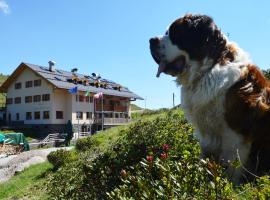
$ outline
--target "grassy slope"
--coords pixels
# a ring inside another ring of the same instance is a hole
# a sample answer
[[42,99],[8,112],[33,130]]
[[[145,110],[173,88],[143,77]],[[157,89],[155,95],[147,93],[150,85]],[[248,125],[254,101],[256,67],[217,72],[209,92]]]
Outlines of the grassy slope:
[[[108,146],[116,141],[121,135],[121,130],[127,129],[131,126],[129,125],[125,126],[119,126],[111,128],[99,133],[92,136],[99,144],[101,150],[105,150]],[[140,118],[138,119],[152,120],[158,117],[165,116],[166,113],[164,112],[158,112],[160,113],[149,114],[143,115],[145,116],[140,116]],[[131,124],[133,123],[135,122],[131,122]],[[134,121],[136,121],[135,119]]]
[[142,108],[134,104],[131,104],[131,111],[140,110],[142,110]]
[[[0,106],[4,104],[5,104],[5,95],[1,93],[0,94]],[[7,76],[0,74],[0,85],[2,85],[2,83],[6,80],[8,76]]]
[[[3,184],[0,184],[0,199],[8,199],[16,197],[26,197],[26,199],[45,199],[49,198],[44,189],[40,186],[44,185],[46,179],[42,175],[52,167],[48,163],[44,163],[36,166],[33,166],[18,175],[14,177],[9,181]],[[120,126],[118,127],[112,128],[105,131],[92,136],[99,144],[101,150],[105,150],[124,133],[120,131],[129,128],[129,126]],[[254,187],[248,185],[238,191],[235,191],[235,199],[252,199],[259,194],[261,190],[269,189],[270,193],[270,188],[264,187],[260,188],[258,187]],[[147,114],[140,117],[149,120],[153,120],[158,117],[166,115],[166,112],[160,111],[162,112],[151,114]],[[248,197],[252,193],[254,193],[252,197]],[[264,199],[263,197],[257,199]],[[20,186],[21,190],[18,189]]]
[[[8,181],[0,185],[0,199],[15,199],[25,197],[28,199],[47,199],[48,197],[45,190],[41,187],[46,180],[43,175],[51,169],[51,165],[47,162],[32,166],[28,168],[19,174],[15,176]],[[121,130],[128,129],[129,125],[127,126],[120,126],[109,129],[99,133],[92,136],[99,144],[101,150],[105,150],[109,146],[121,136]],[[151,120],[159,116],[166,115],[162,111],[161,113],[145,115],[145,116],[141,117],[145,119]]]
[[46,173],[47,172],[52,168],[51,164],[47,162],[39,164],[35,165],[34,165],[28,168],[22,172],[18,174],[13,177],[8,181],[1,184],[0,185],[0,199],[22,199],[20,198],[27,199],[46,199],[48,198],[43,187],[44,183],[46,179],[44,178]]

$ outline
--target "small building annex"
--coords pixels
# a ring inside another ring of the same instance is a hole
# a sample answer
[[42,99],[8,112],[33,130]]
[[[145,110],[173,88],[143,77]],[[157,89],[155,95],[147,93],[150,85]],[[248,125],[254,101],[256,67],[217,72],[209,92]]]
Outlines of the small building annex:
[[[0,86],[0,92],[6,93],[6,112],[4,117],[6,120],[7,125],[23,128],[32,128],[38,131],[39,136],[42,137],[50,133],[58,132],[59,133],[65,132],[65,128],[68,121],[71,121],[75,130],[86,132],[87,131],[94,132],[101,129],[102,124],[105,128],[123,124],[130,121],[130,102],[142,98],[128,89],[128,88],[109,80],[94,74],[88,75],[78,74],[76,70],[69,72],[56,68],[54,62],[50,61],[48,67],[25,63],[21,63],[5,82]],[[78,93],[73,94],[68,91],[76,86]],[[94,99],[93,96],[98,93],[102,94],[102,98]]]

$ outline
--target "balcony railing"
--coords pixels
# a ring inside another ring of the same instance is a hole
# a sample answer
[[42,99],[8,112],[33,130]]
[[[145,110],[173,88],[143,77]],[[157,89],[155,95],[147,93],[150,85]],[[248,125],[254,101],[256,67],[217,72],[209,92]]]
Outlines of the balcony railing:
[[[119,125],[129,123],[131,120],[132,119],[124,118],[104,118],[104,125]],[[102,123],[102,119],[100,118],[96,119],[95,118],[95,123],[101,124]]]

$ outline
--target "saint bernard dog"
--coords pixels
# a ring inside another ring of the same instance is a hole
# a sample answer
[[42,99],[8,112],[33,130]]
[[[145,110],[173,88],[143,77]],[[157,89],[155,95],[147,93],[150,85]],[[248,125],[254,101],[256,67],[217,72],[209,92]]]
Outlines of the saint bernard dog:
[[[155,37],[150,39],[150,48],[153,59],[159,65],[157,75],[158,78],[162,72],[176,78],[177,85],[181,85],[181,105],[185,112],[186,117],[195,126],[195,134],[200,143],[202,158],[210,158],[217,162],[226,166],[229,178],[236,183],[244,181],[253,176],[259,176],[267,173],[270,168],[270,84],[261,71],[250,60],[248,54],[227,38],[216,25],[211,17],[204,15],[194,15],[188,14],[183,17],[178,19],[171,24],[165,34],[166,35]],[[242,166],[234,169],[230,163],[235,160],[239,161]]]

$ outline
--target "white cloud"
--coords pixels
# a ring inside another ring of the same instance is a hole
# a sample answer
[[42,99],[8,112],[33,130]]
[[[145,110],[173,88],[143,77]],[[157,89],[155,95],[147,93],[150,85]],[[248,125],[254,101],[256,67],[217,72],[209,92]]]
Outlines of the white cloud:
[[8,3],[7,5],[6,1],[2,0],[0,0],[0,11],[1,11],[6,14],[9,14],[10,13],[10,9]]

